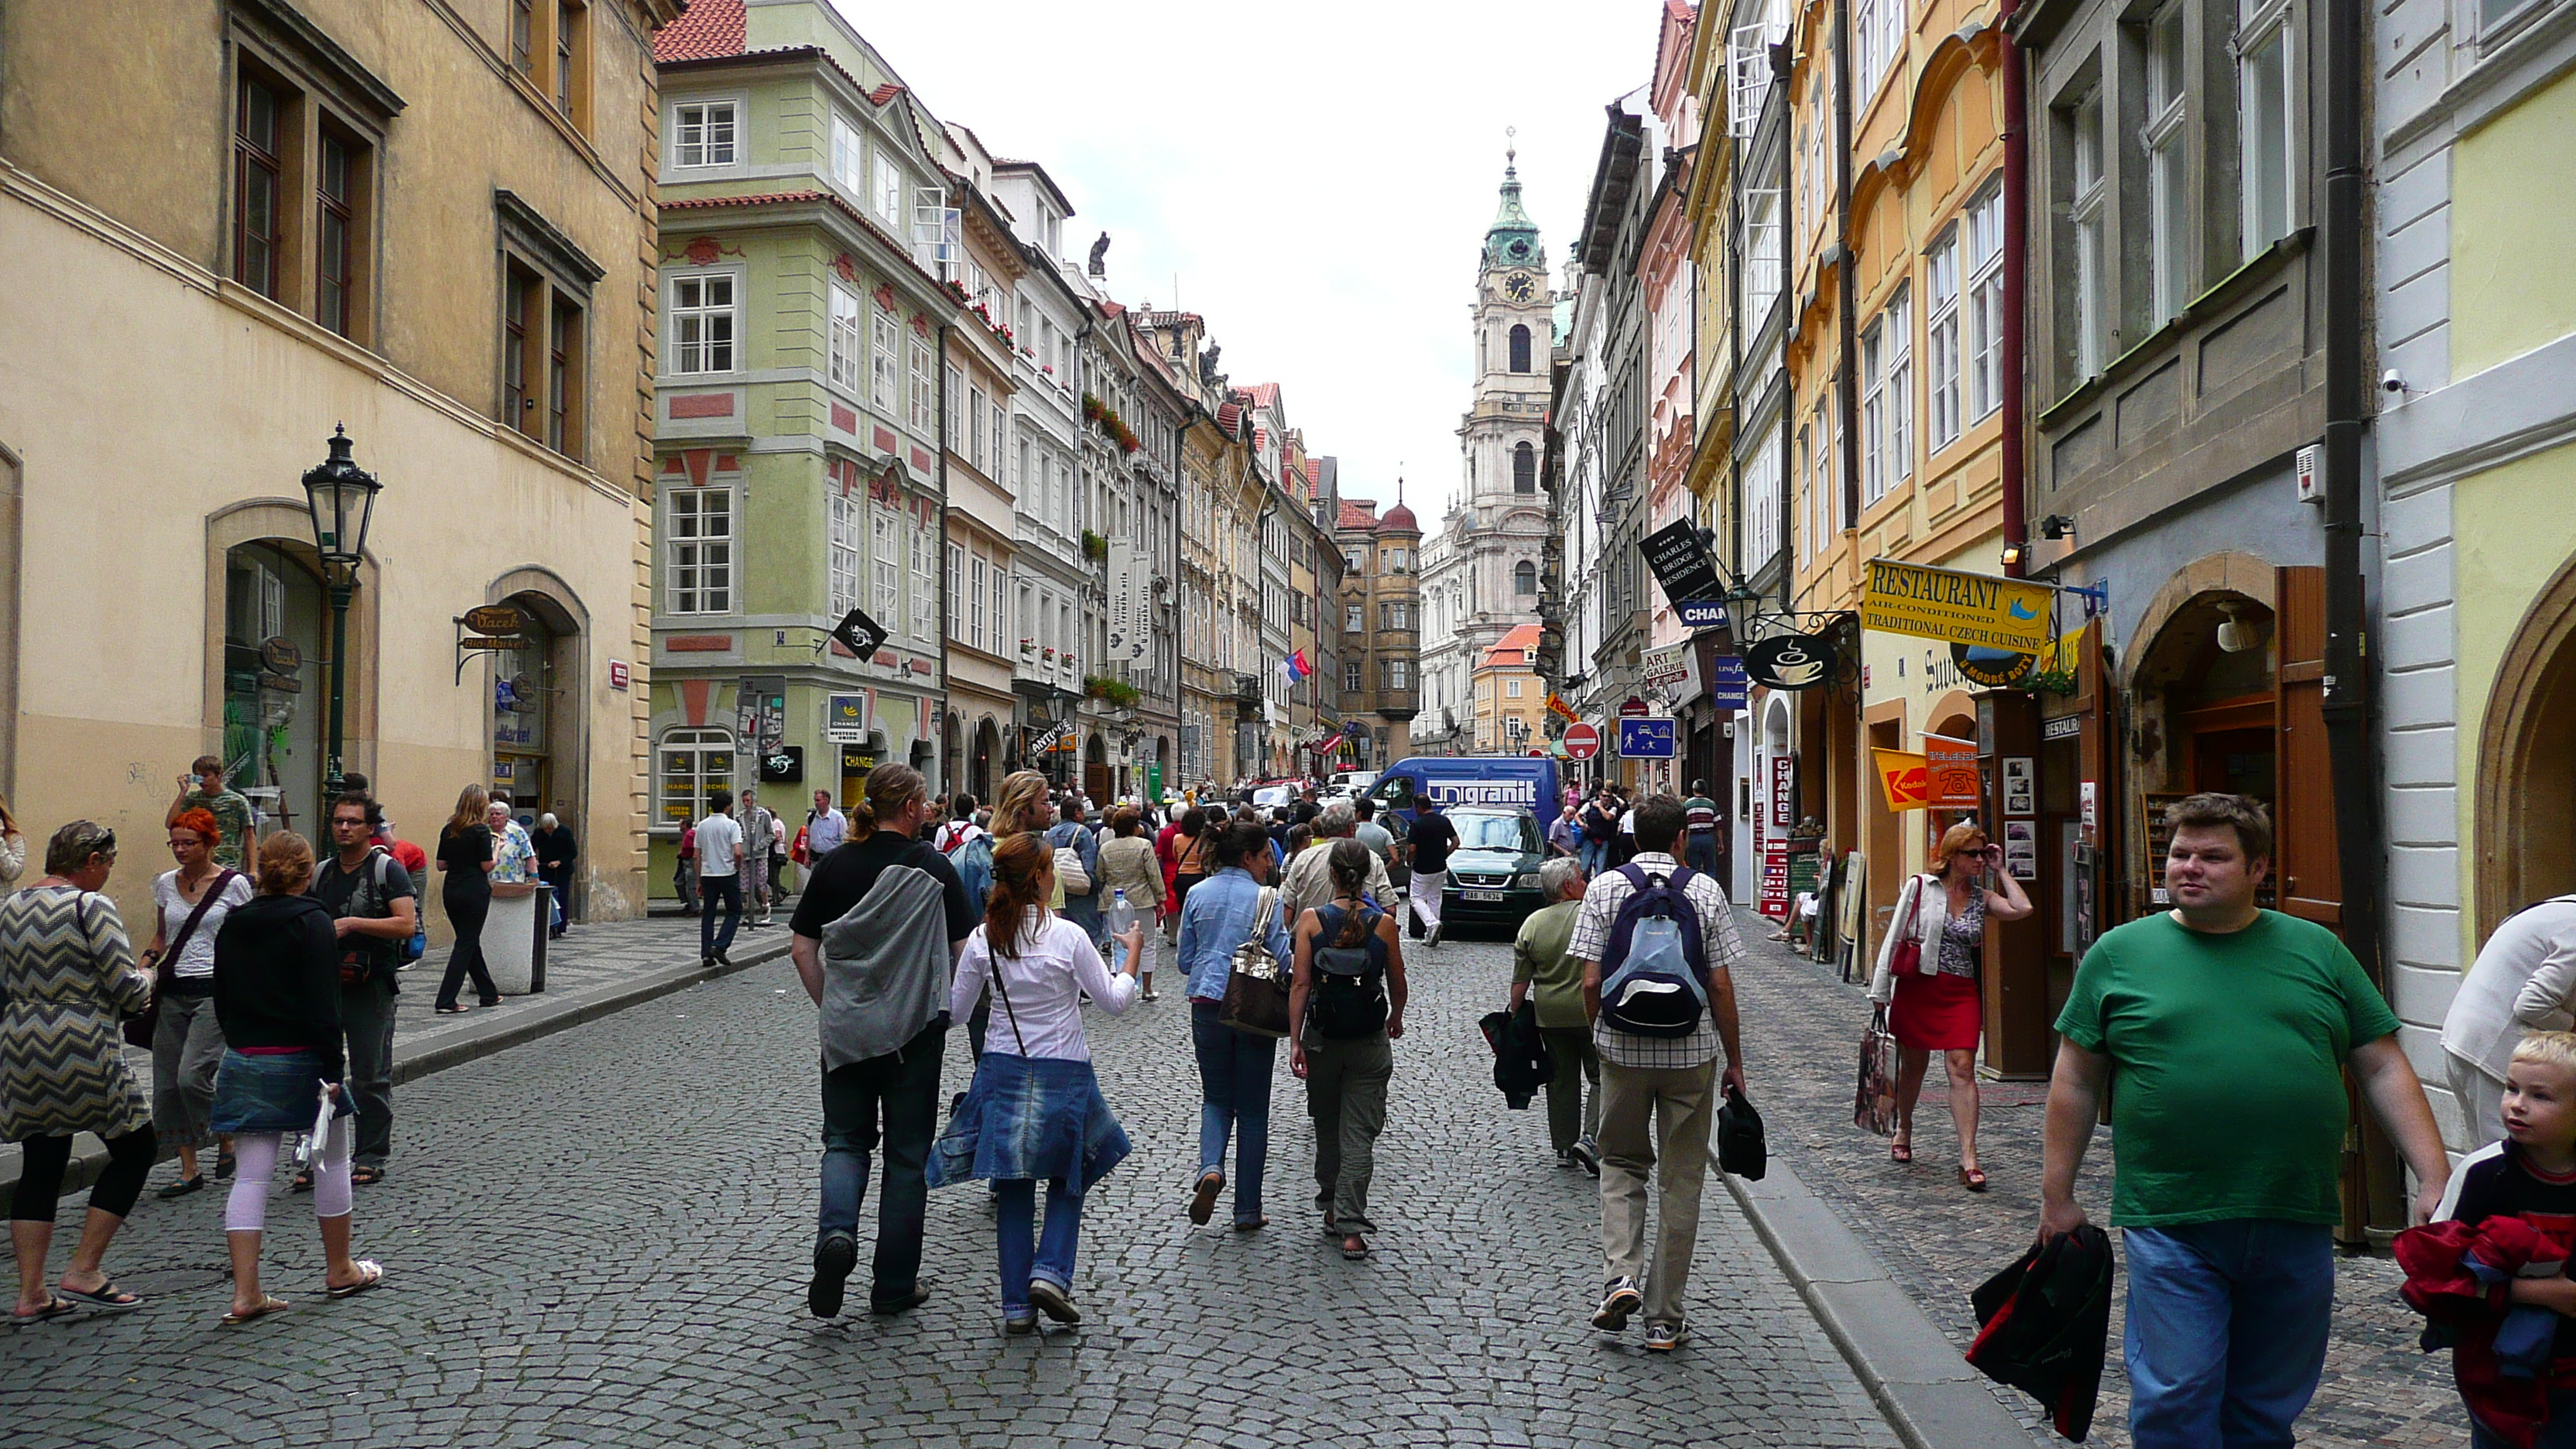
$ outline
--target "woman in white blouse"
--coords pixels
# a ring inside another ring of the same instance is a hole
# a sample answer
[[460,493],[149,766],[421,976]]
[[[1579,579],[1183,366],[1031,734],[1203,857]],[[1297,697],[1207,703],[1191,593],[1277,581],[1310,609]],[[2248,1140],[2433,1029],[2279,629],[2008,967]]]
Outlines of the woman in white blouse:
[[[1084,1194],[1129,1151],[1127,1139],[1099,1092],[1079,1012],[1083,994],[1114,1015],[1136,1002],[1143,930],[1139,925],[1116,938],[1126,953],[1122,971],[1111,973],[1086,930],[1045,908],[1054,888],[1051,851],[1040,835],[1022,832],[996,845],[986,921],[968,937],[953,980],[951,1019],[966,1017],[989,985],[996,1008],[971,1091],[935,1150],[929,1173],[934,1186],[976,1177],[994,1183],[1005,1330],[1015,1334],[1034,1331],[1039,1311],[1064,1324],[1081,1321],[1070,1292]],[[1033,1233],[1037,1180],[1048,1181],[1043,1231]]]

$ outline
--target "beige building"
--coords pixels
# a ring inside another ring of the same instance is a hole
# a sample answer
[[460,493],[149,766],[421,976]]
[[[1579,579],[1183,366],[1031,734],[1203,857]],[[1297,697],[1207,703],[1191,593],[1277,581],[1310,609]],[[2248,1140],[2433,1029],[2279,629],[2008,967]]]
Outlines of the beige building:
[[1341,498],[1332,540],[1343,561],[1338,596],[1328,603],[1340,634],[1340,704],[1345,718],[1359,723],[1369,732],[1358,754],[1360,768],[1376,770],[1411,754],[1412,721],[1418,711],[1420,638],[1418,551],[1421,537],[1418,521],[1400,499],[1381,517],[1373,500]]
[[[595,918],[641,910],[656,113],[649,33],[678,13],[672,0],[452,7],[345,0],[173,0],[154,6],[13,5],[0,10],[0,242],[17,281],[0,313],[13,384],[0,392],[0,689],[0,781],[34,845],[70,818],[113,826],[126,844],[113,889],[131,923],[145,920],[164,813],[191,758],[218,753],[276,827],[317,834],[330,678],[328,598],[300,480],[340,424],[381,483],[348,623],[345,766],[368,774],[407,838],[429,841],[466,783],[497,782],[573,827],[584,847],[576,902]],[[506,602],[525,620],[517,648],[460,656],[461,615]]]
[[1472,752],[1479,754],[1522,754],[1541,746],[1547,691],[1535,668],[1541,626],[1532,623],[1515,626],[1480,656],[1472,674]]

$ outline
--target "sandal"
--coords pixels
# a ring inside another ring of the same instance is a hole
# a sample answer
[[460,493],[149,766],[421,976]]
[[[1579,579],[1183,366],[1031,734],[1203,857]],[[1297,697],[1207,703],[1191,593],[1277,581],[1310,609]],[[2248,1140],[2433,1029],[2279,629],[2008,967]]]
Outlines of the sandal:
[[14,1327],[24,1328],[73,1313],[77,1310],[77,1305],[58,1296],[50,1297],[45,1307],[32,1314],[20,1314],[12,1310],[11,1321]]
[[237,1162],[234,1150],[227,1145],[219,1148],[215,1175],[218,1181],[229,1180],[236,1174]]
[[383,1168],[373,1165],[363,1164],[352,1167],[351,1178],[352,1186],[365,1186],[379,1184],[384,1178]]
[[1224,1178],[1220,1172],[1211,1171],[1203,1174],[1197,1182],[1193,1196],[1187,1210],[1190,1221],[1195,1225],[1204,1225],[1210,1221],[1215,1203],[1224,1186]]
[[1359,1261],[1364,1259],[1370,1254],[1370,1247],[1363,1236],[1357,1233],[1342,1235],[1340,1252],[1347,1261]]
[[1891,1143],[1890,1152],[1891,1161],[1901,1164],[1910,1164],[1914,1158],[1910,1143]]
[[314,1182],[314,1168],[307,1166],[297,1172],[291,1183],[291,1191],[298,1193],[305,1193],[313,1190]]
[[260,1303],[251,1309],[230,1311],[221,1316],[220,1325],[226,1327],[238,1327],[262,1317],[285,1311],[291,1307],[290,1303],[265,1294]]
[[111,1312],[124,1312],[139,1309],[145,1301],[142,1297],[122,1291],[112,1282],[104,1282],[96,1290],[79,1290],[66,1285],[59,1286],[59,1294],[80,1304]]
[[164,1200],[177,1198],[197,1192],[205,1188],[207,1184],[205,1176],[200,1173],[165,1186],[157,1191],[156,1197]]
[[379,1285],[384,1280],[384,1269],[374,1260],[359,1260],[355,1265],[361,1276],[355,1283],[334,1286],[326,1284],[326,1294],[331,1300],[344,1299],[367,1291]]
[[462,1014],[468,1009],[460,1005],[439,1005],[433,1009],[439,1014]]
[[1961,1167],[1956,1174],[1962,1186],[1972,1193],[1982,1193],[1987,1190],[1987,1175],[1980,1169]]

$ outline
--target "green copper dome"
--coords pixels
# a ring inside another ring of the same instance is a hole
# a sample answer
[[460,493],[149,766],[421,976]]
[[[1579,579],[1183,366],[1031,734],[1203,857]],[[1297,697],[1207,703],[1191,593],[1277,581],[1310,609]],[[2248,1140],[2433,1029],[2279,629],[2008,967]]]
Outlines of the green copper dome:
[[1513,159],[1507,156],[1506,173],[1500,189],[1500,202],[1496,217],[1486,236],[1483,252],[1483,265],[1488,268],[1521,267],[1545,269],[1545,253],[1539,230],[1523,207],[1520,184]]

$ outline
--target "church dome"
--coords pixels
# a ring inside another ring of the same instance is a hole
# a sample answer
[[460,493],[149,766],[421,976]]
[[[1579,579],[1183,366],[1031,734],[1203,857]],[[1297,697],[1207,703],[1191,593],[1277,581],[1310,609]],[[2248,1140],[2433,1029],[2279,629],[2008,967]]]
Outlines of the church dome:
[[1379,520],[1381,532],[1419,532],[1416,516],[1405,504],[1399,502]]

